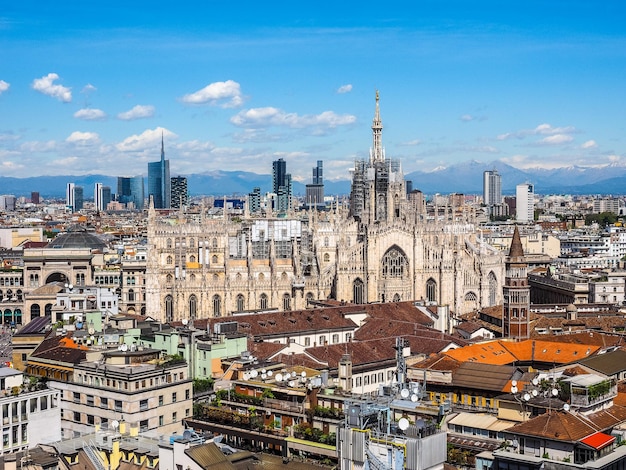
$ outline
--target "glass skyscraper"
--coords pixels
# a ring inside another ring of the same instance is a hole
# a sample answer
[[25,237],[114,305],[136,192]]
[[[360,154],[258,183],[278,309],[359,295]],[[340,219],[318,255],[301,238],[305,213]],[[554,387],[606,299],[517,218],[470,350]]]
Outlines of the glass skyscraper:
[[148,163],[148,197],[152,196],[154,203],[154,207],[158,209],[171,208],[171,184],[170,177],[169,160],[165,160],[163,136],[162,137],[161,160],[157,162],[152,162]]

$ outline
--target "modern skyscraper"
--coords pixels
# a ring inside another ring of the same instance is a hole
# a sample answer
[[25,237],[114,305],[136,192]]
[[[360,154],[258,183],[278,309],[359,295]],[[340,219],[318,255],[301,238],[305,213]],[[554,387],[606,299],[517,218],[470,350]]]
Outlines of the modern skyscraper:
[[259,211],[261,206],[261,192],[260,187],[254,187],[253,191],[248,195],[248,199],[249,209],[250,213],[255,213]]
[[286,172],[286,162],[281,158],[278,160],[273,162],[273,191],[276,195],[276,206],[273,208],[280,213],[286,213],[291,207],[292,186],[291,175]]
[[188,193],[187,178],[182,176],[171,177],[171,208],[177,208],[184,207],[188,205]]
[[144,188],[144,180],[143,176],[137,176],[130,178],[130,197],[128,202],[132,202],[136,210],[143,210],[144,206],[145,195]]
[[161,160],[157,162],[152,162],[148,163],[148,196],[153,196],[154,206],[156,208],[171,208],[171,186],[169,160],[165,160],[163,135],[162,137]]
[[324,198],[323,169],[323,161],[319,160],[317,162],[317,166],[312,169],[312,183],[306,185],[306,194],[305,207],[320,210],[325,209]]
[[83,188],[72,183],[68,183],[66,187],[66,206],[72,213],[83,209]]
[[31,192],[31,202],[34,204],[40,204],[40,193],[38,192]]
[[130,201],[131,197],[131,178],[127,177],[117,177],[117,199],[119,202],[126,203]]
[[111,189],[109,186],[105,186],[101,183],[95,183],[94,190],[94,206],[97,211],[105,211],[108,205],[111,201]]
[[516,220],[519,222],[526,223],[534,221],[534,185],[529,183],[524,183],[516,186],[516,213],[517,211]]
[[494,169],[485,171],[483,175],[483,197],[484,203],[488,206],[490,206],[501,203],[502,196],[501,189],[501,177],[498,172],[498,171]]

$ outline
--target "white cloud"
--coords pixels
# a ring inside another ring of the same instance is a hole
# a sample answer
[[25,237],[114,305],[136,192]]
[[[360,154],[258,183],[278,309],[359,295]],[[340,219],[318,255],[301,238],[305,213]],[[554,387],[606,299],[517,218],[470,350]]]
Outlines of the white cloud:
[[402,146],[416,146],[421,144],[422,143],[421,140],[417,139],[414,139],[409,141],[400,143],[399,145]]
[[137,119],[153,117],[155,113],[155,107],[150,105],[135,105],[131,110],[117,114],[118,119],[123,120],[133,120]]
[[351,92],[353,87],[352,84],[346,84],[341,86],[337,89],[337,93],[339,94],[343,94]]
[[[577,133],[577,129],[571,126],[561,127],[554,127],[549,124],[545,123],[539,125],[533,129],[525,129],[515,132],[504,133],[497,136],[497,140],[506,140],[512,138],[523,139],[528,136],[539,135],[551,136],[554,135],[565,135]],[[547,139],[543,139],[541,142]],[[572,140],[571,138],[568,142]],[[552,143],[548,141],[547,143]]]
[[9,89],[10,85],[9,83],[3,80],[0,80],[0,94],[1,94]]
[[81,91],[81,93],[83,93],[88,94],[96,91],[97,89],[96,87],[91,84],[86,84]]
[[99,143],[100,139],[98,133],[89,132],[85,132],[75,131],[66,138],[66,142],[75,144],[80,145],[91,145]]
[[475,117],[469,114],[465,114],[460,117],[461,122],[462,121],[465,122],[469,122],[475,120]]
[[133,134],[114,146],[120,151],[127,152],[149,150],[154,150],[156,146],[160,150],[161,139],[163,135],[169,139],[178,137],[177,135],[170,131],[160,127],[153,129],[148,129],[139,135]]
[[589,140],[580,145],[582,149],[585,149],[595,148],[598,146],[596,142],[593,140]]
[[228,80],[224,82],[214,82],[199,90],[193,93],[184,95],[181,99],[184,102],[190,104],[208,104],[214,106],[218,106],[225,108],[239,107],[243,104],[244,98],[241,92],[240,84],[232,80]]
[[561,134],[555,134],[546,137],[540,140],[537,144],[555,145],[559,145],[573,141],[573,137],[569,135]]
[[47,95],[58,99],[63,102],[71,102],[72,98],[71,88],[52,83],[60,78],[57,73],[49,73],[48,75],[39,79],[35,79],[32,84],[33,89]]
[[347,114],[339,115],[331,111],[326,111],[316,115],[304,115],[300,116],[296,113],[288,113],[275,107],[265,107],[263,108],[253,108],[241,111],[230,119],[231,123],[239,127],[249,127],[253,128],[274,126],[298,129],[311,127],[316,128],[335,128],[339,126],[352,124],[357,121],[355,116]]
[[74,113],[74,117],[78,119],[87,120],[102,120],[106,118],[106,113],[100,109],[90,108],[84,108],[79,110]]

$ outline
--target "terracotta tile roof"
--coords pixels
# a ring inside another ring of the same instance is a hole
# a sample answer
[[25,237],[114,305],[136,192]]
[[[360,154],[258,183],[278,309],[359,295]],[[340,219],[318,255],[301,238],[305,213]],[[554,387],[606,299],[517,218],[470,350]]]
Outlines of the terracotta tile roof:
[[327,363],[330,368],[337,368],[339,362],[344,354],[350,354],[352,361],[353,367],[361,365],[370,364],[385,361],[395,361],[395,342],[394,338],[386,338],[367,341],[358,341],[340,344],[313,347],[306,349],[306,354],[316,361],[323,363]]
[[461,364],[452,375],[452,385],[457,387],[466,388],[478,389],[495,392],[502,392],[510,381],[517,369],[513,366],[485,364],[469,362],[466,362]]
[[617,395],[613,400],[614,405],[622,406],[626,406],[626,383],[618,383],[618,388]]
[[408,366],[409,368],[421,370],[454,371],[458,369],[462,363],[451,357],[443,353],[434,355],[422,361]]
[[31,359],[35,360],[38,358],[51,360],[68,363],[77,364],[86,359],[86,354],[88,347],[75,343],[71,336],[71,331],[65,336],[56,336],[55,332],[51,332],[51,334],[40,343],[30,356]]
[[514,434],[544,438],[558,441],[577,442],[599,430],[593,424],[573,413],[562,411],[549,411],[512,427],[506,430]]
[[572,343],[598,346],[602,348],[606,348],[621,345],[623,338],[619,335],[607,334],[602,332],[592,331],[582,331],[578,332],[573,332],[565,334],[551,335],[541,335],[541,341],[554,341],[562,343]]
[[530,339],[525,341],[515,342],[502,342],[503,346],[513,354],[518,361],[529,362],[540,362],[558,364],[566,364],[578,360],[583,359],[597,352],[599,348],[598,346],[580,344],[564,343],[552,341],[545,341]]
[[279,343],[269,342],[255,342],[252,338],[248,338],[247,345],[248,343],[248,351],[254,356],[263,361],[269,359],[278,354],[281,350],[286,349],[288,345]]
[[501,365],[510,364],[518,360],[503,344],[501,341],[492,341],[473,344],[465,347],[447,351],[445,354],[460,362],[479,362],[489,364]]

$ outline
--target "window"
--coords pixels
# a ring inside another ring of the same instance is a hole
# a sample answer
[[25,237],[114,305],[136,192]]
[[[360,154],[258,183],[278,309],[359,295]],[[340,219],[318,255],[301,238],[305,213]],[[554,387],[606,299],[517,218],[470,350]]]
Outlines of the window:
[[73,401],[76,403],[80,403],[80,393],[78,392],[73,392]]
[[177,400],[177,394],[178,393],[174,392],[172,394],[172,403],[175,403]]
[[158,400],[158,404],[159,406],[163,406],[164,402],[164,397],[163,395],[159,395]]
[[172,415],[172,421],[175,422],[177,421],[177,412],[173,412]]
[[426,284],[426,298],[428,301],[435,302],[437,301],[437,284],[435,280],[431,278],[429,278]]
[[147,419],[145,420],[141,420],[140,423],[140,432],[144,432],[148,431],[148,421]]
[[335,344],[339,342],[339,334],[333,334],[332,337],[332,344]]
[[305,337],[305,347],[311,346],[310,345],[310,337]]
[[164,416],[162,415],[160,415],[158,419],[159,419],[159,426],[163,426],[164,424]]
[[260,297],[260,309],[267,309],[268,307],[268,298],[266,294],[264,292]]
[[185,399],[188,400],[190,399],[190,389],[186,389],[188,390],[185,390]]
[[326,339],[325,335],[321,335],[319,338],[319,345],[325,345],[326,341]]
[[114,404],[115,406],[115,411],[122,411],[122,401],[120,400],[115,400]]
[[79,412],[73,412],[73,420],[76,422],[80,423],[81,421],[81,416]]
[[290,299],[290,295],[288,294],[284,294],[283,299],[283,310],[287,311],[290,310],[291,310]]
[[92,425],[96,424],[95,423],[95,420],[93,415],[87,415],[87,424]]
[[140,400],[140,411],[146,411],[148,408],[148,400],[146,399],[142,399],[144,400]]
[[245,309],[245,299],[243,295],[244,294],[238,294],[236,298],[236,307],[237,311],[241,312],[242,311]]
[[94,396],[92,395],[87,395],[87,399],[86,401],[87,405],[92,406],[94,406]]
[[392,247],[384,254],[382,261],[382,278],[403,278],[407,272],[408,266],[408,261],[406,255],[397,247]]
[[213,315],[217,317],[217,316],[221,316],[221,297],[218,295],[214,295],[213,298]]

